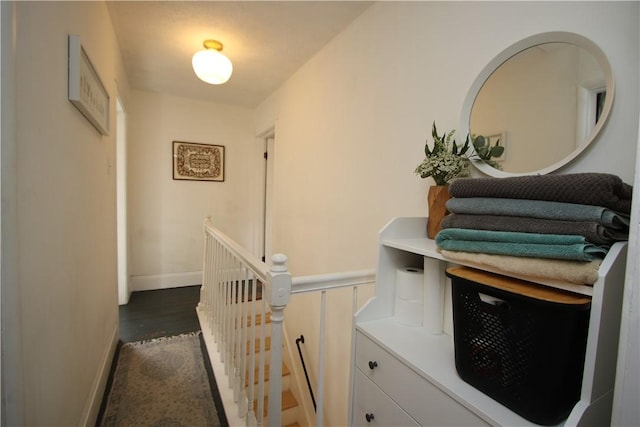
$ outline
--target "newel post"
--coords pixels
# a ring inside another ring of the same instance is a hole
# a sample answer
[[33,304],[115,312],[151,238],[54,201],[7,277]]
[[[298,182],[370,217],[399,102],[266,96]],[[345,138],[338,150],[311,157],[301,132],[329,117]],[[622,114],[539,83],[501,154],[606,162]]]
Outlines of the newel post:
[[266,296],[271,309],[271,344],[269,370],[269,383],[268,416],[268,426],[281,426],[281,410],[282,388],[281,380],[282,376],[282,329],[284,318],[284,310],[289,302],[291,293],[291,276],[287,269],[286,265],[287,257],[283,254],[276,254],[271,257],[272,265],[268,274],[269,280],[266,291]]

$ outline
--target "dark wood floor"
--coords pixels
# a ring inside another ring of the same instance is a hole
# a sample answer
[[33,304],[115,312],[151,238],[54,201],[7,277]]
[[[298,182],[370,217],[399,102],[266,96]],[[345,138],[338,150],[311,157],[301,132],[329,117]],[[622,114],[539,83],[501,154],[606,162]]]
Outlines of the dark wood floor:
[[[119,319],[120,341],[111,370],[111,375],[105,393],[96,426],[100,426],[102,417],[112,382],[112,378],[120,348],[123,343],[147,340],[193,332],[200,331],[200,327],[196,312],[196,308],[200,298],[200,286],[194,286],[147,291],[133,292],[128,303],[119,307]],[[201,338],[204,361],[208,372],[215,404],[222,427],[228,427],[228,423],[204,343]]]
[[191,286],[186,287],[135,292],[131,295],[129,304],[119,306],[120,334],[120,341],[125,342],[138,341],[192,332],[200,330],[196,309],[200,296],[200,286]]

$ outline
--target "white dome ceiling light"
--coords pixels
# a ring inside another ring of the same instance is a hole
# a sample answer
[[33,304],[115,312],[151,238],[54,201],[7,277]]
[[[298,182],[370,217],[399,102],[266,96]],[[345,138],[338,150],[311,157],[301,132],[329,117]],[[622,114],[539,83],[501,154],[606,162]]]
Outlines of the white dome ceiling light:
[[193,55],[192,64],[194,71],[198,78],[209,84],[223,84],[229,79],[232,73],[233,69],[232,63],[226,56],[221,53],[223,47],[222,43],[215,40],[205,40],[203,43],[205,50],[198,51]]

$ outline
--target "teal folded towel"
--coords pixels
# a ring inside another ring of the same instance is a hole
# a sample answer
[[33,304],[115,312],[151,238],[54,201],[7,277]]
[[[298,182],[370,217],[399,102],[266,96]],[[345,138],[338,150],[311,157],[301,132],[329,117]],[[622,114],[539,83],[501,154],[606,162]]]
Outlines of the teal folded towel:
[[575,235],[563,235],[511,232],[451,228],[443,230],[437,234],[435,241],[439,248],[446,250],[527,257],[584,261],[589,261],[602,258],[606,255],[607,249],[588,242],[583,236]]
[[442,229],[453,228],[531,233],[569,235],[579,235],[585,237],[588,241],[597,245],[609,246],[618,241],[628,241],[628,229],[619,229],[605,226],[595,221],[568,221],[499,215],[463,214],[451,213],[444,217],[440,224]]
[[449,212],[463,214],[488,215],[499,215],[519,217],[569,221],[594,221],[607,227],[618,229],[625,229],[629,227],[629,216],[604,207],[560,202],[534,200],[476,197],[478,198],[451,198],[446,205]]

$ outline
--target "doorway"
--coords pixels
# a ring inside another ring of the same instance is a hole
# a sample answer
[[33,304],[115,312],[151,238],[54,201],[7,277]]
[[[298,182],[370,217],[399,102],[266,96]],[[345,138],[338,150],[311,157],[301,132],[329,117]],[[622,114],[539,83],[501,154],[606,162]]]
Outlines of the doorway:
[[600,118],[606,97],[606,82],[597,79],[597,81],[587,82],[582,84],[578,87],[577,100],[576,140],[576,147],[580,147],[590,141],[590,137]]
[[274,175],[275,145],[275,132],[271,131],[263,139],[264,157],[263,168],[262,209],[261,219],[262,219],[260,240],[261,244],[260,250],[262,262],[267,262],[270,258],[272,254],[273,218]]

